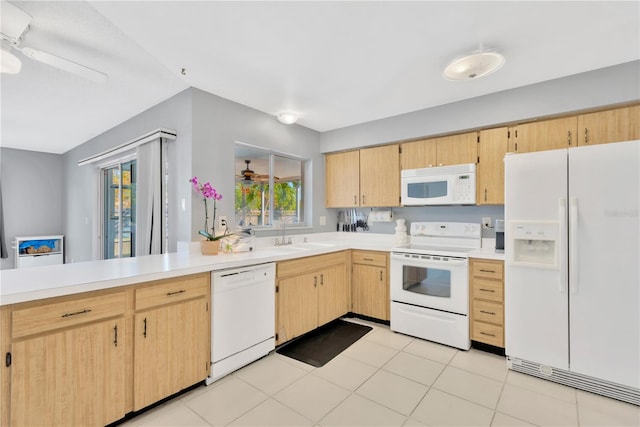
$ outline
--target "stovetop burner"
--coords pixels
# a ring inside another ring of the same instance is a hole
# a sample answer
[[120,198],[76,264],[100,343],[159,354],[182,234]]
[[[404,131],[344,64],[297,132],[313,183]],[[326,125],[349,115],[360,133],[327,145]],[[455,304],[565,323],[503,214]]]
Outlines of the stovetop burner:
[[467,257],[468,252],[481,247],[481,231],[480,224],[472,223],[432,222],[415,222],[411,224],[411,244],[405,245],[392,248],[392,252],[396,253],[449,256]]

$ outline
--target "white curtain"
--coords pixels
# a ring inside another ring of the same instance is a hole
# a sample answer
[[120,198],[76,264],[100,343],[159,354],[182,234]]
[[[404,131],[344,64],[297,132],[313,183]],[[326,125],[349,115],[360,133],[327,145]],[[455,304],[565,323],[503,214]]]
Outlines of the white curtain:
[[164,242],[164,237],[166,229],[166,219],[163,214],[163,208],[165,204],[163,178],[163,139],[159,138],[153,141],[137,146],[136,215],[136,243],[135,250],[136,256],[165,253],[166,249]]

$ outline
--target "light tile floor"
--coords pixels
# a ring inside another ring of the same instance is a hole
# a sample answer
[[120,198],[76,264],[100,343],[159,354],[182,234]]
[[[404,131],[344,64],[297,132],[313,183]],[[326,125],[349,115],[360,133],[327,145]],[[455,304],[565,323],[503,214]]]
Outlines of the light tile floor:
[[257,361],[207,387],[201,386],[127,421],[125,426],[445,426],[640,426],[640,408],[635,406],[508,370],[504,358],[473,349],[467,352],[392,332],[384,325],[349,319],[372,326],[373,330],[322,368],[316,368],[275,353]]

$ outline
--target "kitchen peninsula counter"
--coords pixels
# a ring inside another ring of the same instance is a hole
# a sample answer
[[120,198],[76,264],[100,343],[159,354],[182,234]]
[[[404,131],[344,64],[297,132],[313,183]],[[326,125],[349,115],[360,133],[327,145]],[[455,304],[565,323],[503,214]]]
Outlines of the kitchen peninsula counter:
[[[293,246],[273,247],[274,237],[257,238],[257,249],[251,252],[206,256],[200,255],[198,242],[190,244],[189,250],[161,255],[153,255],[122,259],[101,260],[58,265],[0,271],[0,306],[98,290],[109,289],[151,281],[256,264],[281,261],[350,249],[389,251],[393,245],[394,236],[388,234],[364,233],[342,233],[337,232],[291,236],[294,242]],[[294,248],[298,244],[303,245],[304,236],[311,242],[324,244],[300,249]]]

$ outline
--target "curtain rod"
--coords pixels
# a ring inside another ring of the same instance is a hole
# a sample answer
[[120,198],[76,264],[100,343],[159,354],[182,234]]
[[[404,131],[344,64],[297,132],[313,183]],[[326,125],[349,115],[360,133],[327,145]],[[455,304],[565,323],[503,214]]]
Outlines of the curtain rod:
[[178,137],[176,131],[164,128],[159,128],[155,130],[130,141],[97,154],[78,161],[78,165],[81,166],[97,162],[131,149],[159,138],[174,140]]

